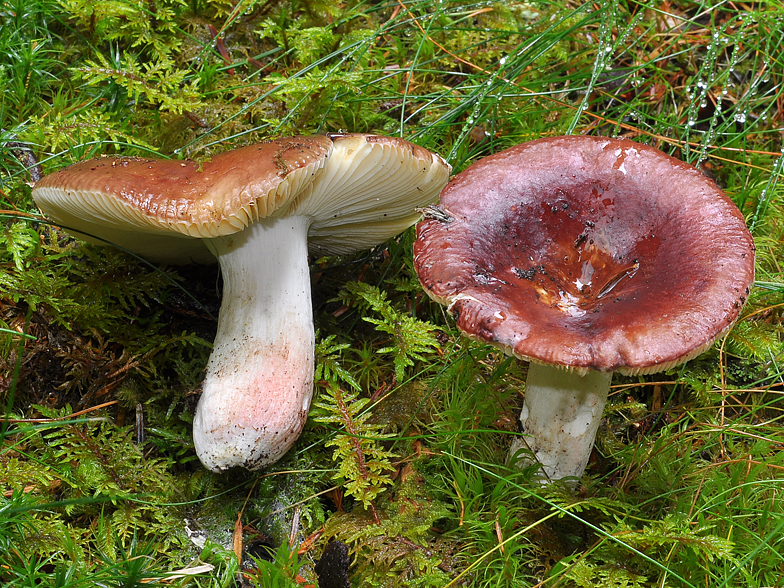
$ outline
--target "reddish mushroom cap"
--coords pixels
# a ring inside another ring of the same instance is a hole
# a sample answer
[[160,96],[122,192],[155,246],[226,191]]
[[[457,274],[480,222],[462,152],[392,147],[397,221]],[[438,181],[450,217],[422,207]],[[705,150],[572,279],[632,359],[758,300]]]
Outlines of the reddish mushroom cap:
[[429,214],[418,224],[414,265],[424,288],[433,299],[448,305],[457,318],[457,326],[470,337],[492,343],[520,358],[572,369],[648,373],[663,370],[699,355],[736,321],[754,278],[754,244],[740,211],[722,191],[698,170],[651,147],[627,140],[577,136],[544,139],[526,143],[478,161],[453,179],[441,193],[442,210]]

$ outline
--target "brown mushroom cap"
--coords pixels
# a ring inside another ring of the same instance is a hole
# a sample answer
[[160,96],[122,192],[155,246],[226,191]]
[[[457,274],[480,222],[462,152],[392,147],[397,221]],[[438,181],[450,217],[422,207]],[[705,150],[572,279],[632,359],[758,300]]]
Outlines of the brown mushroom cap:
[[322,136],[300,136],[277,139],[222,153],[203,163],[131,157],[103,158],[78,163],[43,178],[36,185],[32,196],[46,216],[87,241],[116,244],[152,261],[175,263],[215,263],[215,259],[202,240],[239,232],[258,219],[297,215],[310,218],[309,248],[318,255],[347,253],[374,246],[410,227],[419,216],[415,209],[430,203],[448,177],[450,168],[439,156],[400,138],[358,134]]
[[322,167],[332,148],[332,141],[326,136],[285,138],[248,146],[220,154],[203,163],[135,157],[101,158],[78,163],[46,176],[36,184],[34,194],[36,202],[46,215],[86,240],[113,243],[153,261],[214,263],[215,259],[201,239],[229,234],[243,229],[250,219],[265,218],[286,204],[299,193],[301,184]]
[[519,358],[578,370],[621,371],[625,373],[653,373],[691,359],[705,350],[736,321],[754,278],[754,243],[738,208],[700,171],[649,146],[622,139],[575,136],[542,139],[517,146],[481,160],[455,177],[441,193],[442,211],[430,215],[416,226],[415,267],[423,286],[432,298],[451,307],[460,329],[470,337],[495,344]]

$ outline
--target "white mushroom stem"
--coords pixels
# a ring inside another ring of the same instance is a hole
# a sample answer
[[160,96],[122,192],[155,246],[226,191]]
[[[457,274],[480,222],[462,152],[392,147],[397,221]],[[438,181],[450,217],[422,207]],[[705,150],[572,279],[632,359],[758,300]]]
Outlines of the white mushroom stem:
[[[520,418],[524,436],[514,440],[511,449],[511,456],[521,449],[528,449],[542,466],[543,475],[550,480],[581,476],[587,465],[609,391],[612,374],[593,370],[582,376],[572,371],[531,363],[526,383],[524,404]],[[520,461],[525,464],[529,458],[523,457]]]
[[210,247],[219,260],[224,281],[223,296],[216,337],[193,426],[195,448],[202,463],[212,471],[221,471],[237,465],[253,470],[277,461],[297,439],[304,425],[312,398],[315,338],[312,314],[310,277],[307,259],[307,234],[310,220],[302,215],[285,218],[262,220],[235,234],[210,240]]

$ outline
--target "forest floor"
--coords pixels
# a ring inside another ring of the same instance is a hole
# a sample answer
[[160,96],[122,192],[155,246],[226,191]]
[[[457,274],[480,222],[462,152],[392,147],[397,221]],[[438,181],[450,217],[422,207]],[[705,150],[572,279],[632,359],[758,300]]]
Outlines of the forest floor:
[[[338,3],[318,0],[0,0],[0,328],[0,397],[6,417],[0,429],[0,583],[4,586],[319,586],[315,563],[325,557],[338,579],[321,579],[320,588],[355,587],[784,587],[784,344],[782,340],[784,224],[782,132],[784,125],[784,10],[778,2],[684,1],[623,2],[398,0]],[[352,256],[311,259],[317,372],[314,406],[299,442],[277,463],[257,472],[210,473],[199,463],[190,430],[216,328],[220,292],[218,268],[156,267],[114,248],[84,244],[43,219],[30,194],[37,177],[89,157],[118,154],[207,160],[217,153],[272,137],[335,132],[396,135],[442,155],[457,173],[479,159],[525,141],[559,135],[619,136],[650,145],[701,169],[739,206],[757,245],[756,283],[736,325],[702,356],[664,373],[615,377],[588,469],[578,483],[540,483],[533,468],[510,468],[506,459],[524,397],[527,364],[460,334],[452,317],[423,293],[412,264],[413,228],[378,248]]]

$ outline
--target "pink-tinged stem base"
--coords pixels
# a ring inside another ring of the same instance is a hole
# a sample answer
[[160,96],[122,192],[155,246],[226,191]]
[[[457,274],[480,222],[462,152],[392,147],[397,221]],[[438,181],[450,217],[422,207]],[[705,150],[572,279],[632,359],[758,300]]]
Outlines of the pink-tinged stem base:
[[217,333],[193,427],[194,442],[199,459],[210,470],[223,471],[235,466],[255,470],[277,461],[296,441],[305,423],[313,392],[314,354],[315,339],[312,315],[309,268],[307,261],[307,236],[309,221],[303,216],[260,221],[240,233],[210,240],[210,245],[220,262],[224,283],[223,299]]

